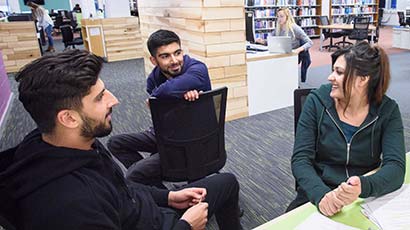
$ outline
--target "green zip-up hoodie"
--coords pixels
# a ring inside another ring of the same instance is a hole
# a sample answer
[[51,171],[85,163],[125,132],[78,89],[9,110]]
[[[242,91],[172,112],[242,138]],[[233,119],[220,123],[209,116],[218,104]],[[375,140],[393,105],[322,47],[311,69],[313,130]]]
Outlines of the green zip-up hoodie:
[[[352,176],[360,176],[362,190],[360,197],[364,198],[372,196],[376,197],[393,191],[401,187],[405,173],[405,151],[402,118],[397,103],[385,95],[380,106],[370,105],[369,113],[357,132],[353,134],[351,142],[347,143],[341,128],[341,123],[336,111],[334,101],[330,96],[331,84],[326,84],[311,92],[307,98],[302,111],[297,128],[292,159],[292,171],[297,184],[306,194],[308,199],[317,206],[324,195]],[[367,177],[362,175],[380,166],[381,168],[374,174]]]

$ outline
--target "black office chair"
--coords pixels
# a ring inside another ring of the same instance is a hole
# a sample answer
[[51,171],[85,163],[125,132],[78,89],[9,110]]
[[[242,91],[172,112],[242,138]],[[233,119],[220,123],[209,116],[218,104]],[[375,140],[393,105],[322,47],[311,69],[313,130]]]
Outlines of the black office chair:
[[[10,196],[12,195],[6,191],[5,184],[0,184],[0,229],[13,230],[17,229],[16,224],[15,226],[16,220],[17,206],[14,199]],[[14,147],[1,152],[0,153],[0,173],[6,170],[11,164],[13,160],[15,151],[16,151],[17,147]]]
[[405,16],[403,11],[397,11],[398,16],[399,18],[399,22],[400,26],[406,26],[406,21]]
[[[339,31],[343,34],[343,36],[342,40],[334,44],[338,46],[343,45],[341,46],[345,47],[345,45],[353,45],[353,43],[346,41],[346,37],[347,39],[350,34],[351,36],[352,30],[343,30]],[[348,16],[344,22],[346,24],[351,24],[354,20],[355,16],[353,15],[348,15]]]
[[[380,34],[379,30],[380,26],[377,26],[375,32],[375,36],[373,38],[373,42],[376,43],[378,43],[379,37],[379,32]],[[369,34],[367,38],[368,42],[371,42],[372,38],[372,36]]]
[[83,44],[83,40],[82,37],[78,38],[74,38],[73,31],[72,27],[69,25],[64,25],[60,27],[60,28],[62,35],[62,39],[66,50],[68,46],[73,46],[71,47],[75,48],[75,45],[81,45]]
[[304,88],[302,89],[295,89],[294,92],[294,133],[296,136],[296,131],[299,118],[302,111],[303,106],[308,95],[314,88]]
[[[323,46],[323,48],[328,48],[329,52],[331,49],[331,48],[335,48],[339,49],[340,47],[334,44],[333,43],[333,38],[339,38],[343,36],[344,35],[340,32],[333,32],[329,29],[322,29],[323,35],[325,36],[325,40],[328,38],[330,38],[330,42],[329,45]],[[320,16],[321,25],[327,25],[331,24],[329,22],[328,16]]]
[[359,41],[364,40],[368,38],[368,32],[370,20],[370,17],[369,17],[357,16],[359,17],[355,17],[353,27],[352,33],[348,36],[350,40],[355,40]]
[[227,92],[227,88],[226,87],[199,94],[199,99],[192,102],[181,99],[162,99],[150,98],[149,101],[153,124],[155,131],[160,158],[163,180],[175,182],[184,181],[194,181],[205,177],[211,174],[216,173],[225,165],[226,159],[226,155],[224,137],[224,130]]
[[378,11],[378,19],[377,23],[379,27],[382,27],[382,21],[384,13],[384,9],[383,8],[379,8]]

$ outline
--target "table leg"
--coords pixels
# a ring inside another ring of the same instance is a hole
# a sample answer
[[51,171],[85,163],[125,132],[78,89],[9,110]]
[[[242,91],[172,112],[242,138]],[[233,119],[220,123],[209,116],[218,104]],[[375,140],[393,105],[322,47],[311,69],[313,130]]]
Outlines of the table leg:
[[371,40],[370,44],[373,45],[374,45],[375,31],[376,30],[371,30]]
[[324,29],[320,28],[320,45],[319,50],[322,51],[323,49],[323,41],[324,39],[323,34],[323,30]]

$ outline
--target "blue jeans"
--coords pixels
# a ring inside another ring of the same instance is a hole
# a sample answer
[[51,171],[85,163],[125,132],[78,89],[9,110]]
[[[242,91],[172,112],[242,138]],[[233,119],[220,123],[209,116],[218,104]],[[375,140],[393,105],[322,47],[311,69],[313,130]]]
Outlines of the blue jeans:
[[49,47],[53,47],[53,43],[54,45],[52,35],[53,27],[54,26],[50,25],[48,26],[44,29],[47,35]]
[[302,61],[301,68],[301,82],[305,82],[306,80],[307,74],[307,70],[311,63],[311,60],[310,55],[308,50],[307,50],[300,52],[298,56],[298,63],[301,63]]

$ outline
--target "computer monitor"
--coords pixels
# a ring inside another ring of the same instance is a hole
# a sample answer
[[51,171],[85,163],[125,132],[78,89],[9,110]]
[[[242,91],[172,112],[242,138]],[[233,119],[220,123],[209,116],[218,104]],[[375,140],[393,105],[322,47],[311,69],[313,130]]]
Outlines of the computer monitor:
[[245,17],[246,25],[245,23],[246,29],[246,40],[251,43],[254,43],[255,41],[255,36],[254,15],[253,11],[245,11]]
[[16,15],[12,15],[8,16],[7,20],[10,22],[15,21],[32,21],[32,15],[30,14],[14,14]]

